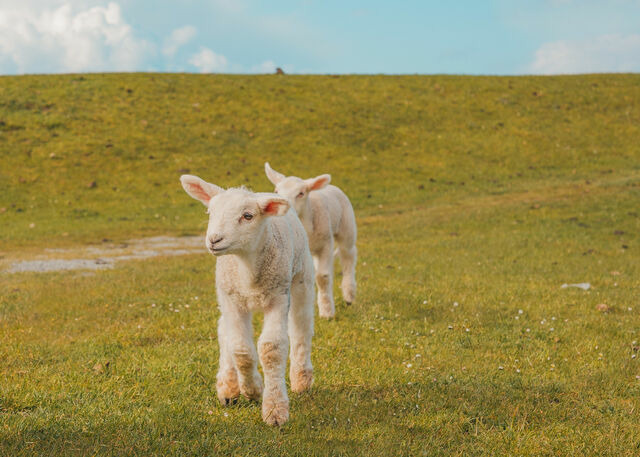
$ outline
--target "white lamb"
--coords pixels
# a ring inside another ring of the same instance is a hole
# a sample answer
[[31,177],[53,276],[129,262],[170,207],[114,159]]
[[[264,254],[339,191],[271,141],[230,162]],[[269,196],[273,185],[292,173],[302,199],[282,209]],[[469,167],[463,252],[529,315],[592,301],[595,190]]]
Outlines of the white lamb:
[[357,256],[356,242],[357,230],[353,208],[348,198],[342,190],[330,184],[331,176],[327,174],[304,180],[294,176],[286,177],[272,169],[267,161],[265,171],[268,178],[275,186],[275,192],[287,198],[296,211],[307,233],[316,271],[316,281],[318,288],[318,305],[320,317],[334,317],[335,309],[333,291],[334,239],[337,244],[343,275],[341,287],[343,298],[348,306],[354,301],[356,292],[356,282],[355,275]]
[[[183,175],[180,179],[186,193],[208,206],[209,222],[206,237],[206,248],[218,258],[216,264],[216,291],[221,314],[218,324],[218,335],[220,351],[220,364],[217,376],[217,393],[222,405],[228,405],[241,394],[256,401],[262,396],[262,418],[268,425],[280,425],[289,419],[289,403],[285,381],[288,346],[287,332],[291,343],[290,381],[293,392],[301,392],[310,388],[313,381],[313,372],[310,358],[314,308],[313,264],[303,226],[285,198],[270,193],[254,193],[242,188],[222,189],[195,176]],[[264,311],[264,326],[258,341],[258,352],[264,375],[264,395],[262,381],[257,369],[257,353],[253,342],[252,311]]]

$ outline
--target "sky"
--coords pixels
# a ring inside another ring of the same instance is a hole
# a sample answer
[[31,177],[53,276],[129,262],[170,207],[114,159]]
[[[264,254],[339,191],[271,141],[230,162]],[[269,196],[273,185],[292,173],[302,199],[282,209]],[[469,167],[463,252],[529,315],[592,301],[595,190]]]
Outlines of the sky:
[[486,74],[490,75],[591,73],[606,72],[640,72],[640,0],[457,0],[453,1],[305,0],[0,0],[0,74],[63,73],[128,71],[214,73],[272,73],[278,66],[288,73],[337,74]]

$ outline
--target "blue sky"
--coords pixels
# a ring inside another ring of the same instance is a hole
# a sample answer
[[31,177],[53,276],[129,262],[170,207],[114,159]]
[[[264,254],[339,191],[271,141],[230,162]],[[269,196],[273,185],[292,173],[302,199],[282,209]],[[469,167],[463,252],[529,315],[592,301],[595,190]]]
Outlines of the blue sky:
[[640,0],[515,0],[399,1],[273,0],[269,2],[248,0],[0,0],[0,74],[89,72],[94,71],[167,71],[245,73],[270,73],[278,66],[291,73],[367,73],[544,74],[602,72],[640,72]]

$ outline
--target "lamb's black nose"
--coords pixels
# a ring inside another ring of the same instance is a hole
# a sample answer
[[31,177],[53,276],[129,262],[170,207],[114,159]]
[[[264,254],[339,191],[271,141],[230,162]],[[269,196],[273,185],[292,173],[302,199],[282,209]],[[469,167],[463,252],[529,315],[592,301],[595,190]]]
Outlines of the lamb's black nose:
[[210,237],[210,244],[211,248],[214,248],[216,244],[223,240],[225,238],[223,237],[216,237],[218,238],[213,237],[214,239],[213,241]]

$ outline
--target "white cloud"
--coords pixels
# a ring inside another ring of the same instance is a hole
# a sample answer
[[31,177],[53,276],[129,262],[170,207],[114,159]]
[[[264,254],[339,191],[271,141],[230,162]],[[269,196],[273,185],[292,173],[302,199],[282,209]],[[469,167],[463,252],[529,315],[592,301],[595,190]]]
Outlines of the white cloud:
[[199,52],[193,55],[188,62],[197,68],[202,73],[223,72],[227,67],[228,63],[227,58],[223,55],[217,54],[210,49],[205,47],[201,47]]
[[635,72],[640,71],[640,34],[623,35],[615,34],[613,35],[602,35],[591,39],[578,41],[558,41],[544,44],[536,51],[534,60],[530,67],[530,71],[537,74],[561,74],[584,73],[613,72]]
[[164,46],[162,52],[166,55],[171,57],[175,55],[175,54],[179,48],[187,43],[196,35],[197,30],[194,26],[188,25],[183,27],[173,30],[169,37],[165,39]]
[[105,6],[86,7],[74,13],[74,2],[64,2],[54,9],[38,8],[20,9],[13,6],[0,6],[0,72],[35,73],[79,72],[88,71],[127,71],[139,69],[148,54],[153,53],[153,46],[147,42],[135,37],[131,28],[122,17],[120,6],[112,2]]

